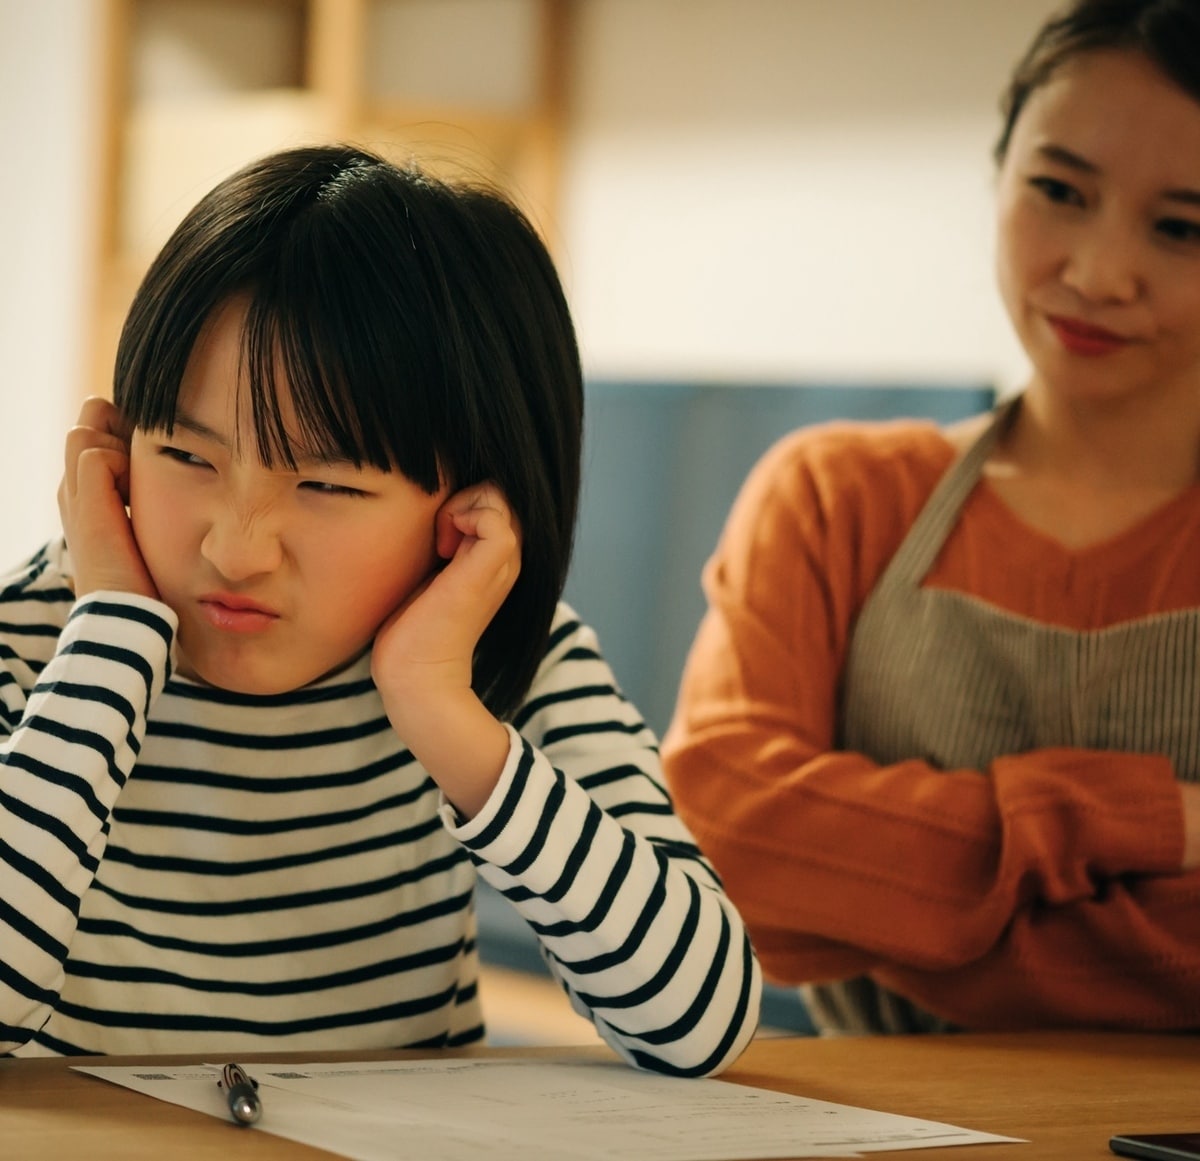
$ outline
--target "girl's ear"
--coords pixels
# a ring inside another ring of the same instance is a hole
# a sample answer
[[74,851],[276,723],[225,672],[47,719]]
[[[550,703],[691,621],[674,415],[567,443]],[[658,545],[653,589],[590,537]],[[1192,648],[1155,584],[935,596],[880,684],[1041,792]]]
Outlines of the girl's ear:
[[111,417],[109,426],[112,433],[120,439],[128,446],[131,442],[135,426],[132,420],[128,418],[122,410],[113,405],[109,413]]
[[465,535],[456,527],[450,507],[451,501],[455,498],[453,493],[446,497],[435,515],[435,550],[439,558],[445,561],[452,560]]

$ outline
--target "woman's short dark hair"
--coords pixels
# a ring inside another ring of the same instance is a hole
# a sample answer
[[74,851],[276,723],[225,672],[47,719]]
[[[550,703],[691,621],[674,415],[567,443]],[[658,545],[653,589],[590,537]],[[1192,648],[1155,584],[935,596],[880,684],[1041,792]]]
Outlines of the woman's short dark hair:
[[[172,431],[183,373],[200,330],[217,309],[237,295],[248,301],[242,348],[258,453],[264,463],[295,465],[293,438],[309,451],[401,473],[432,495],[444,478],[455,490],[491,479],[503,490],[521,526],[523,565],[511,593],[481,638],[474,662],[474,688],[494,713],[508,717],[522,701],[543,653],[569,563],[579,493],[583,402],[582,376],[571,318],[553,262],[529,221],[504,196],[483,187],[451,185],[351,146],[320,146],[284,151],[249,165],[213,188],[183,220],[152,264],[132,303],[117,351],[113,400],[133,426]],[[298,431],[285,431],[278,393],[283,386],[292,395]]]
[[1193,98],[1200,102],[1200,2],[1196,0],[1075,0],[1053,15],[1042,27],[1015,69],[1001,101],[1003,128],[993,153],[998,163],[1004,160],[1017,119],[1031,94],[1047,83],[1066,62],[1085,53],[1107,50],[1139,51],[1168,78]]

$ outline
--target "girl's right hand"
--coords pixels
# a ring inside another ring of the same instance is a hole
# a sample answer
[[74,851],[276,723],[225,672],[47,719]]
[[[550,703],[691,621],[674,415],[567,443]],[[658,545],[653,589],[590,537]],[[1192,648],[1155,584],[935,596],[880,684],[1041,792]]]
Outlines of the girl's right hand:
[[76,598],[98,591],[126,591],[157,598],[158,594],[136,542],[128,512],[130,457],[129,432],[119,410],[105,398],[91,397],[84,402],[76,425],[67,433],[64,474],[57,495],[64,532],[73,567]]

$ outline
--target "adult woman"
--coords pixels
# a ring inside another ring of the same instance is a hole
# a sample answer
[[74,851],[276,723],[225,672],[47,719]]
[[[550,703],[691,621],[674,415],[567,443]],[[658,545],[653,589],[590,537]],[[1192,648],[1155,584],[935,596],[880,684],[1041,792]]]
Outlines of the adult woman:
[[1200,8],[1178,0],[1077,0],[1042,28],[1012,77],[998,150],[998,279],[1004,302],[1033,367],[1025,391],[990,418],[950,432],[915,423],[798,432],[771,450],[749,479],[705,577],[711,606],[691,657],[664,755],[675,801],[746,916],[769,976],[808,985],[815,1019],[828,1030],[920,1030],[1066,1024],[1177,1028],[1200,1026],[1200,691],[1200,147]]

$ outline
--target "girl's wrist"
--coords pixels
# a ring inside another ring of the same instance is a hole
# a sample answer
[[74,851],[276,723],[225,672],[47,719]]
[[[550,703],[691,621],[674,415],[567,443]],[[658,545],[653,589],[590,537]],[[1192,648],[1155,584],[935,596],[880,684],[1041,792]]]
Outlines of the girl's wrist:
[[464,819],[473,818],[486,803],[495,789],[507,761],[510,747],[509,733],[502,724],[483,704],[471,689],[432,699],[405,699],[404,707],[388,707],[389,720],[406,746],[439,786],[447,799]]

